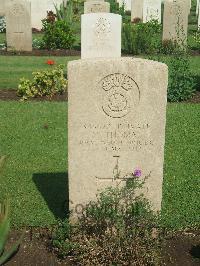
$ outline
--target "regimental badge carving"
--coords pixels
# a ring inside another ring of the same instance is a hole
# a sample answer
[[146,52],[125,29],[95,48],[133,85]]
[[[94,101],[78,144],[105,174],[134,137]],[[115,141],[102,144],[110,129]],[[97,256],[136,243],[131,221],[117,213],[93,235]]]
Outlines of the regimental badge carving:
[[94,31],[95,29],[95,34],[99,36],[100,36],[104,35],[103,36],[110,33],[111,31],[111,25],[108,19],[101,17],[96,21]]
[[12,8],[10,12],[15,16],[22,16],[25,12],[24,8],[21,4],[15,3],[12,5]]
[[105,114],[113,118],[120,118],[125,116],[130,112],[132,108],[138,104],[139,104],[140,97],[140,93],[139,88],[137,84],[132,78],[127,75],[118,73],[114,73],[116,74],[111,74],[105,77],[100,81],[100,85],[104,92],[102,108]]

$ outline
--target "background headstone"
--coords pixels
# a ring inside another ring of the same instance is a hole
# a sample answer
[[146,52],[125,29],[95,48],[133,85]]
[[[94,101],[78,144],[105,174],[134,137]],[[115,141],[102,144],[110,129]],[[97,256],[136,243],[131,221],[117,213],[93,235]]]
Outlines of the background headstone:
[[143,0],[132,0],[131,9],[131,20],[133,23],[135,19],[141,19],[139,20],[143,21]]
[[29,0],[31,1],[31,5],[32,23],[32,27],[34,28],[41,29],[42,27],[42,22],[41,20],[46,18],[47,14],[47,11],[51,11],[55,12],[55,10],[54,3],[58,5],[59,7],[63,0]]
[[199,2],[198,11],[199,9],[198,14],[198,30],[200,30],[200,4]]
[[187,40],[188,19],[188,8],[185,4],[184,2],[178,1],[177,2],[167,0],[164,2],[164,6],[163,27],[163,41],[168,40],[170,40],[176,42],[180,45],[186,44]]
[[145,196],[150,200],[155,210],[160,210],[161,206],[165,134],[165,129],[167,94],[167,65],[158,62],[134,58],[104,58],[100,59],[94,59],[71,61],[68,65],[69,94],[68,131],[68,150],[69,194],[71,209],[73,209],[80,204],[84,204],[91,200],[95,200],[96,194],[102,189],[108,186],[112,186],[124,184],[128,173],[133,173],[135,169],[139,168],[142,172],[141,179],[147,177],[143,191]]
[[101,1],[88,1],[90,2],[86,1],[88,2],[84,2],[84,12],[85,14],[90,13],[109,13],[110,11],[110,3]]
[[85,14],[81,16],[81,58],[83,59],[87,58],[110,57],[121,57],[121,25],[122,21],[121,16],[117,14],[107,13],[91,13],[89,14]]
[[0,16],[5,16],[5,0],[0,0]]
[[196,5],[196,14],[198,17],[199,9],[199,4],[200,0],[197,0]]
[[124,9],[127,11],[131,11],[131,1],[133,0],[117,0],[117,2],[118,2],[120,7],[122,7],[123,3],[124,5]]
[[143,9],[143,22],[147,22],[153,19],[154,20],[158,20],[159,24],[161,21],[161,0],[144,0]]
[[6,32],[7,50],[26,51],[32,51],[32,40],[31,19],[31,6],[30,2],[23,0],[7,0],[6,5]]

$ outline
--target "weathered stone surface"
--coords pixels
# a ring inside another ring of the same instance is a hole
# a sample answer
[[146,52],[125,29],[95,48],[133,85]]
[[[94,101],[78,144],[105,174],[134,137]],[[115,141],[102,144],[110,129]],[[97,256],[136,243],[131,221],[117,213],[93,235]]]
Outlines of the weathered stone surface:
[[198,6],[198,11],[199,9],[198,14],[198,30],[200,30],[200,3]]
[[22,0],[7,0],[6,5],[6,32],[7,48],[8,50],[25,51],[31,51],[32,49],[32,41],[31,20],[31,6],[30,2]]
[[144,189],[144,194],[152,203],[155,210],[160,210],[161,206],[165,133],[166,106],[167,100],[167,65],[158,62],[134,58],[104,58],[92,60],[94,59],[71,61],[68,65],[69,93],[68,116],[68,150],[69,194],[71,209],[75,210],[89,201],[95,199],[95,195],[101,190],[108,186],[112,186],[124,184],[128,173],[133,173],[136,168],[141,169],[142,173],[141,179],[148,177]]
[[101,1],[88,1],[90,2],[85,2],[84,5],[84,12],[85,14],[90,13],[109,13],[110,11],[110,3]]
[[179,45],[184,45],[187,43],[187,39],[188,19],[188,8],[185,4],[184,2],[179,1],[173,2],[175,1],[166,0],[164,3],[164,7],[163,28],[163,41],[167,40],[171,40],[175,42],[179,43]]
[[151,20],[158,20],[158,22],[161,22],[161,0],[144,0],[143,9],[143,22],[147,22]]
[[0,0],[0,16],[5,16],[5,0]]
[[51,11],[55,12],[55,10],[54,3],[58,5],[58,6],[64,1],[62,0],[29,0],[31,1],[31,5],[32,23],[32,27],[34,28],[41,29],[42,27],[42,22],[41,20],[46,18],[47,14],[47,11]]
[[196,5],[196,13],[197,17],[199,13],[199,3],[200,1],[198,0],[197,0]]
[[143,0],[132,0],[131,11],[131,21],[135,22],[133,21],[136,19],[141,19],[139,20],[143,21]]
[[87,58],[110,57],[121,57],[121,22],[122,20],[120,15],[109,13],[91,13],[89,14],[85,14],[81,16],[81,58],[83,59]]
[[117,2],[118,2],[120,7],[122,7],[122,5],[124,5],[124,9],[127,11],[131,11],[131,1],[133,0],[117,0]]

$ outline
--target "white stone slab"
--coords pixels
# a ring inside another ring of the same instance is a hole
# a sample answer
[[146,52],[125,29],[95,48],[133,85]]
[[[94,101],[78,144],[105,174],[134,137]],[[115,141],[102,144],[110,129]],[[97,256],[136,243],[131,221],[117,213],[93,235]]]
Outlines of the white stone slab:
[[87,2],[84,2],[84,14],[93,13],[109,13],[110,11],[110,3],[101,1],[91,1]]
[[68,65],[68,91],[69,95],[68,114],[68,162],[69,184],[69,196],[71,208],[73,211],[78,205],[87,203],[91,200],[95,200],[96,194],[101,190],[108,186],[115,186],[124,183],[128,174],[139,168],[142,172],[141,180],[148,177],[143,190],[144,194],[151,202],[155,210],[160,210],[161,206],[165,134],[165,129],[167,94],[167,65],[149,60],[128,58],[108,58],[71,61]]
[[131,1],[133,0],[117,0],[117,2],[118,2],[120,7],[122,7],[123,3],[124,5],[125,11],[131,11]]
[[139,18],[142,22],[143,20],[143,0],[132,0],[131,11],[131,21],[134,22],[134,20]]
[[6,9],[6,32],[7,50],[26,51],[32,51],[32,40],[31,19],[31,6],[30,2],[23,0],[7,0],[5,7]]
[[152,20],[158,20],[159,24],[161,21],[161,0],[144,0],[143,9],[143,21],[144,23]]
[[184,46],[187,42],[187,38],[188,20],[188,7],[184,2],[178,1],[174,1],[166,0],[164,4],[163,28],[163,41],[167,40],[171,40],[176,42],[180,44],[180,45],[184,44]]
[[200,0],[197,0],[196,3],[196,14],[198,17],[199,11],[199,4]]
[[60,0],[31,0],[31,4],[32,22],[32,27],[34,28],[41,29],[42,27],[42,22],[41,20],[46,18],[47,14],[47,11],[51,11],[55,12],[54,3],[58,5],[58,6],[64,1]]
[[0,16],[5,16],[5,0],[0,0]]
[[198,14],[198,30],[200,30],[200,2],[198,8],[199,9]]
[[81,59],[89,58],[110,57],[121,57],[121,26],[122,20],[121,16],[117,14],[107,13],[92,13],[88,14],[85,14],[81,16]]

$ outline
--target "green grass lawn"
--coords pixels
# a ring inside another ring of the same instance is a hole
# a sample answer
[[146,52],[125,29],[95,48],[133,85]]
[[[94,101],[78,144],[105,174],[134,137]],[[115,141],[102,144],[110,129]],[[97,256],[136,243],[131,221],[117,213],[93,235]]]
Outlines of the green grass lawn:
[[[27,78],[31,78],[32,76],[32,72],[50,68],[52,67],[48,65],[47,66],[46,62],[49,58],[50,59],[54,60],[56,64],[62,64],[67,65],[68,61],[77,59],[79,57],[60,57],[46,56],[42,57],[36,56],[0,56],[0,89],[17,88],[20,78],[24,77]],[[67,68],[66,66],[66,70],[67,72]]]
[[[49,57],[29,56],[0,56],[0,89],[2,89],[17,88],[20,78],[24,77],[27,78],[31,78],[32,74],[32,72],[41,70],[46,69],[51,67],[46,64],[47,59],[53,59],[56,63],[57,64],[62,64],[66,65],[66,72],[67,70],[67,63],[68,61],[78,59],[78,57]],[[200,56],[196,56],[194,57],[190,57],[191,67],[192,72],[200,76]]]
[[[39,103],[27,102],[23,103],[19,102],[0,102],[0,124],[1,128],[0,141],[0,155],[8,155],[4,170],[0,178],[0,196],[10,195],[12,203],[12,223],[17,226],[25,225],[40,226],[46,226],[55,222],[56,218],[64,216],[63,202],[66,200],[67,193],[67,103],[43,102]],[[163,217],[167,226],[178,227],[184,226],[185,227],[200,224],[199,202],[200,194],[200,185],[199,181],[200,175],[200,147],[199,143],[200,131],[200,105],[184,104],[168,104],[167,115],[164,180],[163,201]]]

